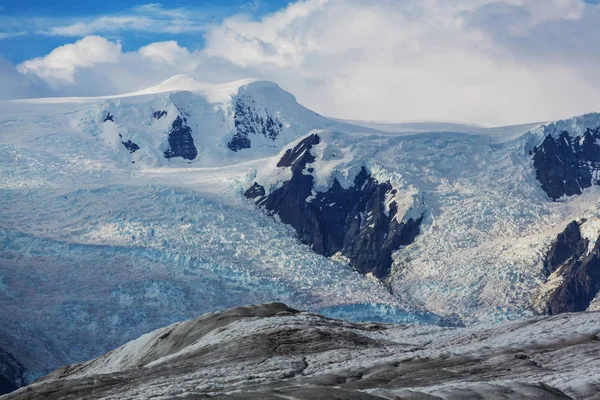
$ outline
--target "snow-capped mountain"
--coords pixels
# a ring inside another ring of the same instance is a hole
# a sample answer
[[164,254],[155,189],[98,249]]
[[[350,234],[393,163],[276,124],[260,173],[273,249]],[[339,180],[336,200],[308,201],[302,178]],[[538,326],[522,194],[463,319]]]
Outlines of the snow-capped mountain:
[[[280,300],[327,314],[386,320],[438,322],[441,317],[423,310],[407,310],[380,283],[367,279],[346,266],[315,253],[297,241],[292,229],[264,215],[242,196],[250,174],[265,162],[265,156],[278,154],[285,145],[317,127],[353,132],[365,129],[328,120],[297,104],[292,96],[271,83],[246,81],[223,85],[204,85],[179,76],[154,88],[132,94],[100,98],[44,99],[0,102],[0,244],[0,294],[4,306],[0,312],[0,346],[26,367],[29,380],[58,366],[78,360],[88,359],[152,329],[207,312],[251,302]],[[251,98],[254,105],[242,132],[235,124],[244,119],[234,111],[237,100]],[[282,123],[277,135],[264,136],[257,128],[268,115]],[[242,133],[252,142],[250,148],[231,150],[227,144]],[[193,91],[180,91],[190,85]]]
[[350,323],[296,310],[279,303],[236,308],[178,323],[147,334],[93,360],[63,367],[28,387],[6,396],[6,400],[84,398],[88,399],[191,398],[242,399],[361,399],[372,400],[395,399],[464,399],[471,398],[494,399],[597,399],[600,388],[600,343],[598,339],[599,313],[568,314],[558,317],[544,317],[496,325],[458,328]]
[[438,132],[439,125],[420,125],[413,134],[405,125],[398,134],[388,125],[384,131],[325,118],[305,108],[275,83],[249,80],[217,85],[204,84],[181,75],[137,93],[97,98],[42,99],[0,102],[0,320],[0,348],[25,367],[27,381],[64,364],[87,360],[161,326],[242,304],[281,300],[291,306],[345,319],[456,325],[505,320],[546,313],[598,308],[597,241],[600,232],[594,151],[600,115],[594,114],[546,125],[492,128],[468,127],[465,132]]
[[[4,121],[4,130],[14,129],[15,136],[2,138],[4,143],[24,144],[32,140],[45,140],[48,147],[70,146],[68,142],[77,139],[90,143],[101,160],[119,161],[121,165],[166,166],[182,162],[202,166],[220,166],[277,154],[282,147],[313,129],[331,127],[343,131],[358,131],[363,129],[346,123],[331,121],[299,105],[294,97],[271,82],[246,80],[217,85],[203,84],[189,77],[179,75],[151,88],[134,93],[96,98],[57,98],[26,100],[3,103],[4,115],[18,115],[19,121]],[[61,150],[79,154],[86,149],[65,148]],[[58,143],[63,139],[68,143]]]

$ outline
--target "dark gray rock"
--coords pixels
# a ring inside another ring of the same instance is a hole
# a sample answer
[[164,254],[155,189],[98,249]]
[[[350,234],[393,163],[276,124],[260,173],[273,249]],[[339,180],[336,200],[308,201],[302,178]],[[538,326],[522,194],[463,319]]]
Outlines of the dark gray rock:
[[380,183],[370,175],[364,166],[356,177],[352,187],[344,189],[336,179],[328,191],[316,194],[311,201],[306,201],[313,193],[313,176],[304,172],[308,164],[315,160],[311,152],[312,147],[321,141],[317,133],[306,137],[292,149],[288,149],[278,163],[277,167],[290,167],[292,171],[292,178],[266,197],[264,188],[255,182],[245,193],[246,197],[252,199],[258,205],[265,208],[270,215],[278,215],[282,222],[289,224],[296,230],[301,241],[310,245],[315,252],[329,257],[338,253],[348,257],[353,268],[364,274],[371,273],[382,280],[388,276],[392,263],[392,255],[400,246],[411,244],[419,233],[422,217],[416,220],[410,219],[400,224],[397,220],[397,206],[395,202],[391,202],[387,213],[384,202],[387,194],[396,194],[389,182]]
[[251,141],[247,134],[241,132],[237,132],[228,143],[227,145],[229,149],[235,152],[245,149],[251,148]]
[[187,160],[194,160],[198,153],[193,141],[191,128],[187,126],[186,122],[182,117],[178,116],[174,121],[168,136],[169,148],[164,153],[164,157],[168,159],[175,157],[181,157]]
[[598,180],[593,178],[595,172],[600,170],[600,127],[593,129],[588,129],[582,136],[571,137],[568,132],[563,132],[556,138],[551,135],[546,136],[543,142],[532,150],[534,166],[537,178],[540,182],[544,191],[554,200],[558,199],[565,195],[569,196],[581,194],[583,189],[588,188],[594,184],[598,184]]
[[162,110],[160,111],[155,111],[153,114],[153,118],[157,119],[161,119],[162,117],[167,116],[167,111]]
[[10,354],[0,349],[0,395],[12,392],[13,391],[24,385],[24,375],[25,371],[23,366]]
[[123,141],[121,142],[124,146],[130,153],[134,153],[135,151],[139,150],[140,147],[135,143],[130,140],[126,140],[128,141]]
[[320,137],[316,134],[308,136],[297,144],[294,148],[287,150],[277,164],[277,167],[291,167],[293,172],[298,169],[302,170],[305,168],[306,164],[314,162],[315,160],[310,151],[312,147],[320,143]]
[[545,312],[549,314],[557,314],[571,312],[585,311],[600,289],[600,239],[587,255],[588,240],[581,236],[579,224],[573,220],[558,237],[551,247],[544,263],[545,272],[548,276],[558,270],[558,274],[564,279],[549,297]]
[[251,136],[261,135],[274,141],[279,135],[283,127],[282,123],[275,117],[271,115],[266,110],[266,117],[258,115],[256,103],[251,96],[241,96],[236,101],[234,116],[234,123],[236,132],[228,144],[229,149],[236,152],[245,149],[251,148]]
[[263,198],[265,195],[265,189],[257,183],[255,182],[250,188],[246,190],[245,195],[248,198],[253,198],[251,199],[259,198]]
[[114,122],[114,118],[112,114],[109,112],[108,112],[103,121],[104,122],[105,122],[109,121]]
[[581,236],[580,227],[576,220],[568,224],[564,231],[559,234],[553,243],[544,261],[544,270],[548,276],[554,272],[568,260],[574,258],[581,258],[587,249],[589,241]]

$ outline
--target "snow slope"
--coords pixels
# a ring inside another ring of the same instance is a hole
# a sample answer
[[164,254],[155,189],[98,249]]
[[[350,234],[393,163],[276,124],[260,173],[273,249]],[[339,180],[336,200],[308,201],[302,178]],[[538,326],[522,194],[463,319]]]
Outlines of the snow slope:
[[[162,155],[169,147],[169,131],[175,120],[180,116],[191,129],[193,139],[199,155],[192,161],[197,166],[220,166],[277,154],[282,147],[313,129],[328,127],[347,132],[360,131],[365,129],[345,123],[329,120],[299,105],[294,97],[271,82],[251,80],[246,80],[214,85],[205,84],[180,74],[152,88],[133,93],[112,96],[89,98],[57,98],[5,101],[0,103],[2,143],[23,146],[43,146],[63,155],[82,156],[105,162],[109,160],[118,163],[121,167],[164,166],[191,161],[178,158],[168,160]],[[239,152],[230,151],[227,146],[238,128],[236,113],[238,103],[248,104],[248,114],[244,117],[253,122],[257,119],[266,119],[267,114],[281,123],[277,137],[272,139],[257,132],[251,136],[252,147]],[[131,154],[120,142],[129,140],[138,145],[140,149]],[[87,149],[93,145],[95,154],[89,154]]]
[[30,386],[5,397],[5,399],[57,399],[61,398],[118,399],[154,398],[158,399],[198,397],[248,399],[314,398],[357,399],[456,399],[475,398],[498,399],[598,399],[600,386],[600,313],[586,313],[538,318],[503,324],[465,328],[449,328],[403,325],[355,324],[298,311],[279,303],[241,307],[175,324],[144,335],[94,360],[62,368]]
[[[600,227],[597,186],[558,203],[549,200],[534,177],[529,151],[544,138],[538,129],[527,133],[528,127],[497,128],[496,132],[427,132],[395,134],[329,120],[297,104],[293,96],[269,82],[246,81],[220,85],[205,85],[180,76],[139,93],[100,98],[52,99],[0,102],[0,302],[0,348],[14,355],[34,377],[64,364],[87,360],[155,328],[202,314],[250,302],[284,301],[291,306],[354,320],[437,323],[446,318],[467,323],[499,321],[533,315],[532,303],[544,280],[541,263],[550,242],[573,220],[587,218],[582,231],[596,240]],[[320,257],[298,241],[294,231],[256,208],[241,195],[256,179],[276,187],[287,177],[285,169],[275,167],[283,151],[317,128],[322,141],[316,148],[313,173],[318,191],[327,190],[334,178],[347,186],[363,166],[381,182],[389,181],[397,191],[395,195],[406,216],[415,211],[426,215],[414,243],[395,252],[392,275],[383,283],[352,271],[343,260]],[[178,117],[190,128],[197,155],[193,160],[163,156],[171,144],[169,136]],[[250,131],[251,147],[233,151],[227,146],[240,127],[262,127],[269,116],[282,124],[275,138]],[[252,115],[236,126],[236,106],[240,98]],[[122,144],[126,140],[140,147],[134,153]]]

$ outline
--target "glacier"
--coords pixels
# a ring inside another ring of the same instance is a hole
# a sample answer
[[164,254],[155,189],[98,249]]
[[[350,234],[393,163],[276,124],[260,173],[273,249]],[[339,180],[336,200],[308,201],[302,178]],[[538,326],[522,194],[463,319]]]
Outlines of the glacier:
[[[536,314],[533,300],[544,284],[543,259],[553,239],[572,221],[584,219],[582,234],[595,240],[600,230],[597,185],[583,191],[582,195],[551,202],[537,180],[529,152],[554,128],[523,126],[495,128],[452,127],[466,132],[439,131],[440,125],[378,129],[378,125],[332,120],[307,109],[274,83],[249,80],[212,86],[180,76],[138,93],[98,98],[38,99],[0,102],[0,301],[0,349],[8,352],[27,368],[29,381],[59,366],[90,359],[156,328],[203,314],[243,304],[281,300],[290,306],[356,321],[437,324],[470,324],[518,319]],[[390,181],[403,218],[423,214],[422,230],[412,243],[394,252],[391,275],[382,281],[353,271],[342,257],[322,257],[298,240],[293,229],[259,210],[242,195],[257,180],[273,191],[289,178],[289,172],[276,166],[284,151],[315,131],[323,140],[314,151],[313,175],[317,192],[326,191],[335,179],[346,189],[363,167],[381,182]],[[178,117],[189,127],[197,153],[193,159],[163,156],[169,148],[169,132]],[[251,147],[233,151],[227,146],[236,133],[235,102],[249,97],[254,133],[248,128]],[[269,116],[282,124],[276,135],[263,135],[258,128]],[[600,126],[600,115],[586,116],[584,124]],[[122,143],[129,141],[139,147],[133,152]]]

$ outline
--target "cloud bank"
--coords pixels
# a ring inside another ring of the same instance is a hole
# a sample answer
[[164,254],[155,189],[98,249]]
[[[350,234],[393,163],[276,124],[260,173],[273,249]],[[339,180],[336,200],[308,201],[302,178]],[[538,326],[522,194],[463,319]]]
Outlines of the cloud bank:
[[[597,78],[600,62],[600,7],[581,0],[308,0],[292,3],[286,8],[257,20],[242,14],[227,18],[221,23],[203,27],[204,49],[193,52],[174,41],[155,42],[131,52],[124,52],[119,42],[99,36],[85,36],[97,31],[98,20],[86,24],[57,27],[52,32],[83,37],[44,56],[26,61],[18,66],[21,75],[41,80],[59,94],[95,95],[138,90],[179,73],[189,74],[200,80],[216,82],[251,77],[273,80],[295,95],[301,103],[323,114],[344,118],[387,121],[429,120],[462,121],[492,125],[551,120],[591,111],[600,111],[600,82]],[[147,5],[144,12],[154,12],[160,5]]]

